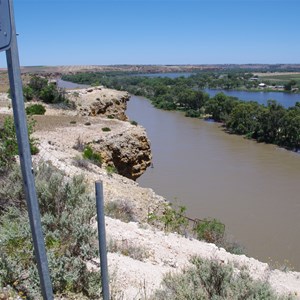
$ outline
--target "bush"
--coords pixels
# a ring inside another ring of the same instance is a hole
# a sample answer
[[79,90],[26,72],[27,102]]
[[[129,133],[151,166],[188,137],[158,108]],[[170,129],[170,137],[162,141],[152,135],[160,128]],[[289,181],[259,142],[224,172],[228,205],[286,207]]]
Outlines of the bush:
[[186,211],[186,207],[182,206],[177,207],[173,208],[173,205],[170,203],[165,203],[162,212],[154,212],[149,214],[148,217],[148,222],[153,223],[158,223],[162,224],[164,230],[170,232],[176,232],[180,234],[185,234],[188,226],[188,220],[185,213]]
[[129,122],[131,123],[131,125],[137,126],[138,124],[139,123],[133,120]]
[[34,105],[30,105],[26,107],[26,114],[29,115],[44,115],[46,111],[45,107],[43,105],[39,104],[32,104]]
[[225,225],[216,219],[211,220],[207,219],[202,220],[204,221],[199,221],[196,225],[193,230],[199,240],[204,240],[207,242],[212,243],[216,243],[216,244],[220,243],[223,239],[225,231]]
[[[97,255],[96,240],[96,232],[90,225],[90,221],[96,212],[94,200],[88,196],[83,176],[76,176],[67,180],[62,173],[50,165],[42,164],[36,171],[36,187],[39,201],[50,272],[55,295],[69,292],[80,293],[92,299],[99,295],[101,287],[99,274],[87,270],[86,262]],[[23,193],[17,193],[12,200],[9,205],[0,215],[0,222],[1,226],[0,237],[0,286],[12,285],[19,292],[23,293],[27,299],[40,299],[39,279],[34,257],[30,230]]]
[[102,130],[104,132],[108,132],[112,130],[108,127],[103,127]]
[[[2,127],[0,127],[0,173],[2,173],[11,166],[11,164],[15,161],[15,157],[18,153],[18,147],[14,122],[12,117],[6,117]],[[31,153],[34,154],[38,153],[38,149],[36,145],[36,140],[32,138],[29,138]],[[34,121],[28,121],[28,132],[30,136],[33,131]]]
[[102,162],[102,159],[100,154],[93,151],[93,150],[90,146],[86,146],[83,152],[83,158],[86,159],[90,160],[90,161],[99,166],[101,166]]
[[105,215],[106,215],[112,218],[119,219],[124,222],[127,222],[136,221],[133,210],[132,206],[126,201],[124,200],[114,200],[116,201],[111,201],[106,203],[105,206]]
[[193,266],[184,270],[181,274],[168,274],[164,277],[161,289],[156,291],[154,295],[151,299],[160,300],[180,300],[184,299],[201,300],[207,300],[211,299],[220,300],[257,299],[266,299],[270,300],[281,299],[294,299],[291,297],[281,297],[276,295],[267,282],[257,281],[252,279],[247,271],[240,270],[239,272],[234,271],[232,266],[213,260],[204,260],[196,256],[192,261]]

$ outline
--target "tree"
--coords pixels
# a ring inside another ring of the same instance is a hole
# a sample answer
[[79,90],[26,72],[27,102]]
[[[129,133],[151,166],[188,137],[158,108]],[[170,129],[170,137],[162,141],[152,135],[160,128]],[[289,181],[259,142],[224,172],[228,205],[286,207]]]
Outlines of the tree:
[[226,123],[226,127],[233,133],[246,135],[251,138],[259,126],[259,120],[260,116],[263,111],[263,106],[255,102],[241,102],[234,107]]

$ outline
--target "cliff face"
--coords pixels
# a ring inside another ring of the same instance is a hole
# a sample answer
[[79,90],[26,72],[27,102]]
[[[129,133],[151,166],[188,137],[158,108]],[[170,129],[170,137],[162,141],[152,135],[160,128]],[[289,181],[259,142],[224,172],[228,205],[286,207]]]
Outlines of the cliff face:
[[113,132],[94,142],[91,146],[95,151],[101,153],[103,163],[109,166],[114,166],[117,170],[119,174],[128,178],[135,180],[142,175],[151,163],[152,156],[149,141],[143,128],[131,125],[132,126],[127,126],[127,130],[120,132]]
[[84,116],[105,116],[114,119],[127,120],[125,113],[130,96],[127,92],[124,92],[112,90],[101,87],[91,87],[91,88],[76,90],[72,90],[68,91],[68,96],[71,100],[75,102],[79,115]]

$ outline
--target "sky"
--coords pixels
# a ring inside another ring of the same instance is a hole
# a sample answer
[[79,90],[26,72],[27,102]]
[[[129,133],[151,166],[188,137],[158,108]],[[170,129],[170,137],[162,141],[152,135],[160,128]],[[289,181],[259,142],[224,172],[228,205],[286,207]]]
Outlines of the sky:
[[[300,63],[300,21],[299,17],[300,7],[300,0],[137,0],[133,1],[127,0],[14,0],[14,7],[20,60],[21,66],[92,65],[138,64],[225,64],[264,63],[268,64],[285,63]],[[0,52],[0,67],[6,67],[6,59],[5,52]]]

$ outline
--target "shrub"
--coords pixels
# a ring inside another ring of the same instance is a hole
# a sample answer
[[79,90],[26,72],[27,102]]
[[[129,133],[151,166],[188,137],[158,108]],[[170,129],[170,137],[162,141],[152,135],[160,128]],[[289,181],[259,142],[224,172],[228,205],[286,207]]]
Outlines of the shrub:
[[102,159],[100,154],[93,151],[93,150],[90,146],[86,146],[83,152],[83,158],[86,159],[90,160],[93,163],[99,166],[101,166],[102,163]]
[[132,206],[126,201],[124,200],[116,200],[108,202],[105,205],[105,215],[106,215],[112,218],[119,219],[124,222],[127,222],[136,221],[133,210]]
[[45,107],[43,105],[39,104],[32,104],[34,105],[30,105],[26,107],[26,114],[29,115],[44,115],[46,111]]
[[[6,117],[2,127],[0,127],[0,173],[5,171],[15,161],[15,157],[18,153],[18,147],[14,122],[12,117]],[[32,138],[29,138],[31,153],[34,154],[38,153],[38,149],[36,145],[36,140]],[[30,136],[33,131],[34,121],[28,121],[28,132]]]
[[225,225],[216,219],[211,220],[207,219],[202,220],[204,221],[199,221],[196,225],[193,230],[199,240],[205,240],[206,242],[213,243],[217,243],[221,242],[224,236],[225,230]]
[[114,166],[109,165],[106,167],[106,171],[108,175],[112,175],[114,173],[118,173],[118,171],[116,167]]
[[134,245],[130,243],[126,240],[117,241],[115,240],[110,240],[108,244],[108,251],[114,253],[119,253],[125,256],[131,257],[132,258],[136,260],[143,261],[148,258],[150,257],[150,255],[149,250],[142,246],[138,245]]
[[137,126],[138,124],[139,123],[133,120],[129,122],[131,123],[131,125]]
[[108,127],[104,127],[103,126],[102,131],[107,132],[111,131],[112,130]]
[[[43,164],[38,166],[36,173],[36,186],[40,207],[43,228],[48,257],[49,266],[54,293],[59,294],[68,292],[81,293],[91,299],[95,298],[100,292],[100,277],[98,273],[93,273],[87,270],[86,262],[96,256],[97,252],[95,240],[96,232],[90,225],[90,221],[96,212],[94,200],[88,196],[83,176],[76,176],[67,180],[62,173],[50,165]],[[39,299],[39,279],[34,257],[30,230],[23,193],[17,193],[10,204],[0,216],[1,229],[0,234],[0,286],[12,285],[19,292],[23,293],[27,299]]]
[[281,299],[293,299],[291,296],[287,297],[283,297],[277,296],[268,283],[252,279],[247,271],[240,270],[239,272],[235,272],[232,266],[213,260],[204,260],[196,256],[192,261],[193,266],[184,270],[181,274],[168,274],[164,277],[161,289],[156,291],[154,295],[151,299],[160,300],[175,300],[190,299],[197,300],[222,299],[226,300],[251,299],[266,299],[270,300]]
[[156,212],[150,213],[148,216],[148,222],[152,223],[155,222],[161,223],[165,231],[172,232],[176,232],[180,234],[185,234],[188,226],[188,220],[185,213],[186,211],[186,207],[182,206],[177,207],[173,208],[173,205],[170,203],[165,203],[163,209],[163,211],[158,213]]

